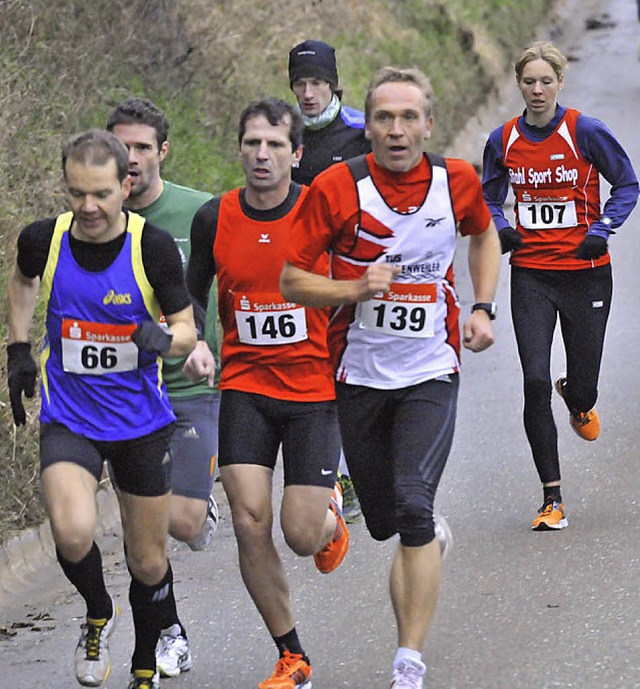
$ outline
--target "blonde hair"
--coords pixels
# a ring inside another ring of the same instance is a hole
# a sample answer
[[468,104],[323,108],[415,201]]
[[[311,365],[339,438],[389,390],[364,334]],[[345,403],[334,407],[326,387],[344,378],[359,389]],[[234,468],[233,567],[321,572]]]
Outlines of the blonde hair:
[[551,42],[535,42],[525,49],[516,61],[514,65],[517,82],[521,81],[524,68],[529,63],[537,59],[541,59],[548,63],[553,69],[559,80],[568,64],[566,56]]
[[431,116],[435,101],[433,90],[430,80],[423,72],[416,68],[401,69],[387,66],[380,69],[373,76],[369,84],[365,99],[365,121],[369,121],[371,113],[372,96],[375,89],[385,83],[393,82],[406,83],[416,86],[422,93],[425,99],[425,113],[427,118]]

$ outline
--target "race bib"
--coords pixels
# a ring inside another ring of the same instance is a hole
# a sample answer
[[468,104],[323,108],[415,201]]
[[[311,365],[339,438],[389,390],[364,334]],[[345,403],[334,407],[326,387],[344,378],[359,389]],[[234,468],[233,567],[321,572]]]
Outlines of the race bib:
[[236,322],[240,342],[252,345],[278,345],[294,343],[307,339],[307,331],[306,316],[304,307],[295,303],[287,301],[278,293],[240,293],[234,293],[234,306]]
[[62,322],[62,361],[64,371],[70,373],[96,375],[129,371],[137,368],[139,350],[131,338],[137,324],[118,325],[87,322],[64,318]]
[[435,317],[437,297],[437,283],[420,284],[392,283],[389,292],[382,294],[360,304],[360,327],[378,331],[397,336],[413,338],[429,338],[434,336],[435,328]]
[[538,191],[518,191],[518,218],[521,226],[531,230],[571,228],[577,226],[577,219],[576,206],[571,193],[566,190],[545,190]]

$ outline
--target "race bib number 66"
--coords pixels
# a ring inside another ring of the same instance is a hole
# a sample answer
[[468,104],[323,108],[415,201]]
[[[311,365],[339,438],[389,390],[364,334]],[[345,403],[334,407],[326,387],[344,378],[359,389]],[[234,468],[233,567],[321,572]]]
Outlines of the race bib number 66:
[[107,324],[87,322],[64,318],[62,322],[62,361],[65,372],[89,375],[98,375],[135,370],[138,366],[138,348],[130,338],[137,324]]

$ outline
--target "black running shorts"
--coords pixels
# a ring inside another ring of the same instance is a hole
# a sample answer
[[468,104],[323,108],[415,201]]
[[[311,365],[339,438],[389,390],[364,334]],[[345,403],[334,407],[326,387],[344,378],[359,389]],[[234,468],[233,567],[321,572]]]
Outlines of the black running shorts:
[[219,429],[219,467],[237,464],[255,464],[274,469],[281,444],[284,467],[284,485],[306,485],[332,488],[335,484],[340,453],[340,440],[335,401],[311,402],[300,402],[280,400],[261,395],[233,390],[223,390],[221,394]]
[[384,540],[398,533],[403,545],[416,547],[429,543],[434,537],[433,508],[436,491],[450,451],[454,431],[459,381],[458,374],[450,374],[409,387],[393,390],[382,390],[336,382],[336,391],[344,451],[350,474],[364,514],[368,529],[375,540]]
[[83,467],[99,481],[102,475],[103,463],[109,460],[118,489],[130,494],[140,496],[157,496],[166,494],[171,488],[171,457],[169,446],[174,424],[171,423],[154,432],[135,439],[116,441],[97,441],[73,432],[64,425],[56,423],[41,424],[40,439],[40,464],[41,472],[51,465],[60,461],[71,462]]

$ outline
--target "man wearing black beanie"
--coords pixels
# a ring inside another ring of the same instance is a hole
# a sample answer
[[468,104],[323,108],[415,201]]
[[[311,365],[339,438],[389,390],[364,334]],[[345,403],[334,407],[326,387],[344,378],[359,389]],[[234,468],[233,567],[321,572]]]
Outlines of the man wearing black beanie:
[[[305,125],[303,140],[303,154],[298,166],[292,169],[292,180],[300,184],[309,185],[318,174],[335,163],[370,152],[370,144],[364,135],[364,113],[341,104],[342,89],[340,89],[334,48],[326,43],[315,40],[307,40],[295,46],[290,52],[288,66],[290,86],[297,100]],[[343,492],[344,517],[347,523],[354,523],[362,519],[361,508],[349,476],[344,456],[341,456],[339,479]]]
[[303,141],[304,151],[299,166],[293,168],[292,177],[296,183],[308,185],[321,172],[334,163],[369,152],[371,148],[364,135],[364,114],[360,111],[341,104],[342,92],[340,88],[334,48],[326,43],[316,40],[307,40],[295,46],[290,52],[288,67],[290,86],[296,98],[305,123],[305,129]]

